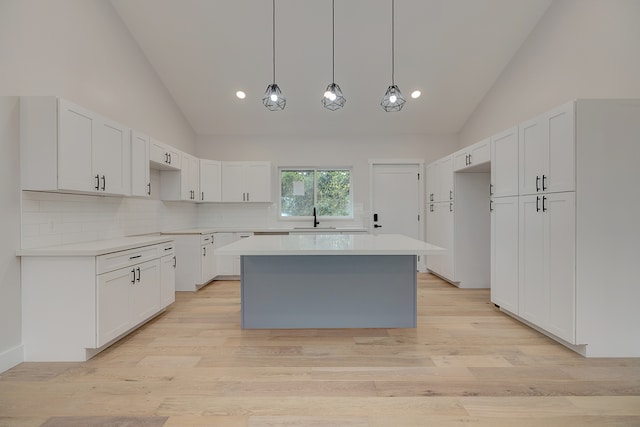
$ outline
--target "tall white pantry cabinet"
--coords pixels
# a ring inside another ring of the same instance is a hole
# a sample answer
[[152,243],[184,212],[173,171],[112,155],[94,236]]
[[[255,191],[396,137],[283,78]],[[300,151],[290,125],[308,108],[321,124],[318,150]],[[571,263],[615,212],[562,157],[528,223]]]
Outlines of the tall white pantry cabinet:
[[[494,191],[505,183],[495,182],[497,170],[513,177],[514,152],[518,153],[518,195],[508,191],[492,195],[492,263],[491,300],[504,310],[552,336],[587,357],[640,357],[640,334],[637,327],[640,323],[640,279],[638,242],[640,238],[640,100],[576,100],[520,124],[517,139],[511,129],[508,141],[493,142],[493,150],[501,150],[501,156],[492,156],[492,184]],[[518,227],[517,240],[512,236]]]

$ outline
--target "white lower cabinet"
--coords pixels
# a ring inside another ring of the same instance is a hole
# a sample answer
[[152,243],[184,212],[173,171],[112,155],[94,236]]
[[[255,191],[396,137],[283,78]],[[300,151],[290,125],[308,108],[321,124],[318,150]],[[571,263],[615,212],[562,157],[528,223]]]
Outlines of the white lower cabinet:
[[99,255],[72,255],[22,256],[21,263],[23,311],[23,340],[25,361],[85,361],[105,348],[117,339],[159,313],[170,301],[169,295],[162,296],[162,289],[168,290],[173,287],[171,276],[161,277],[163,255],[167,242]]
[[172,243],[168,245],[165,245],[162,251],[160,270],[161,296],[161,304],[163,308],[175,302],[175,294],[176,286],[175,282],[176,278],[177,258],[175,254],[174,244]]
[[494,198],[491,202],[491,301],[503,309],[515,314],[518,310],[518,248],[519,218],[518,212],[519,204],[518,196]]
[[214,255],[214,233],[196,233],[194,234],[181,234],[175,235],[175,247],[177,258],[181,261],[177,264],[176,271],[176,290],[181,291],[195,291],[203,285],[211,281],[216,275],[216,261]]
[[[240,256],[220,255],[216,255],[216,276],[236,276],[240,275]],[[214,247],[216,249],[234,242],[238,240],[252,236],[254,234],[250,232],[238,232],[230,233],[225,232],[223,233],[214,233]]]
[[519,299],[518,316],[544,329],[571,344],[575,344],[575,192],[567,192],[542,195],[521,196],[519,206]]

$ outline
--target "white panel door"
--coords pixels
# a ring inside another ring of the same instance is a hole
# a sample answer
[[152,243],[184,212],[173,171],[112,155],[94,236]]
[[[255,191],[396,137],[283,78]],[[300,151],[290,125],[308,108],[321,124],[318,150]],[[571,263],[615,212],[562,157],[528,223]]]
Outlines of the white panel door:
[[518,153],[518,127],[514,127],[491,137],[491,193],[494,197],[513,196],[518,195],[519,190],[518,185],[518,164],[519,160]]
[[149,197],[151,195],[150,172],[150,161],[149,136],[136,131],[131,131],[131,196]]
[[133,313],[134,324],[140,323],[147,319],[160,310],[161,300],[160,265],[160,259],[155,259],[135,266],[136,282],[132,287]]
[[518,196],[494,198],[491,203],[491,301],[507,311],[518,314],[518,235],[519,231]]
[[131,287],[134,286],[137,277],[134,267],[129,267],[106,273],[98,276],[97,307],[97,347],[101,346],[125,332],[133,325],[132,314],[133,309],[131,296]]
[[548,277],[547,281],[549,302],[548,307],[549,318],[545,329],[570,343],[575,344],[575,312],[576,302],[575,267],[575,192],[564,192],[551,194],[544,196],[544,206],[546,221],[546,256]]
[[544,183],[545,191],[550,192],[562,192],[575,190],[575,105],[573,101],[544,114],[548,133],[548,150],[549,154],[546,179]]
[[548,125],[543,117],[538,117],[521,124],[519,128],[519,184],[520,194],[535,194],[543,191],[548,175],[547,169],[549,155],[548,132]]
[[376,234],[401,234],[419,240],[423,240],[421,223],[422,219],[420,189],[420,180],[421,166],[417,164],[372,164],[372,203],[373,225],[372,232]]
[[96,128],[97,132],[92,151],[93,165],[93,173],[99,175],[100,179],[100,192],[111,194],[130,195],[130,129],[108,119],[100,118]]
[[222,162],[222,198],[223,202],[241,202],[246,201],[246,197],[244,183],[244,179],[245,169],[243,164],[239,162]]
[[58,167],[58,188],[62,189],[89,192],[97,192],[100,187],[99,177],[93,172],[92,161],[92,149],[96,135],[96,118],[94,113],[60,98],[59,104]]
[[246,201],[251,202],[271,202],[271,164],[268,162],[248,162],[245,166],[245,191],[247,194]]
[[519,293],[519,300],[518,315],[542,327],[548,317],[548,299],[546,285],[547,274],[545,270],[545,247],[546,243],[545,234],[545,217],[542,213],[543,195],[519,196]]
[[203,202],[218,202],[222,201],[222,191],[221,182],[222,178],[221,171],[221,163],[218,161],[199,159],[199,177],[200,191],[199,200]]

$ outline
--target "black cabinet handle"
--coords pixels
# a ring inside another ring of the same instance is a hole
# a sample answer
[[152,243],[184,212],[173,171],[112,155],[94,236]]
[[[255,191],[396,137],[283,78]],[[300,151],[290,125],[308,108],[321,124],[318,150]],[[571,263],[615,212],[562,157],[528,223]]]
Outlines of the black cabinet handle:
[[453,212],[453,205],[450,201],[449,208],[450,206],[450,212]]
[[203,256],[206,256],[206,247],[203,247]]
[[542,177],[542,190],[545,191],[547,190],[547,182],[546,184],[547,179],[546,175],[543,174]]
[[95,175],[96,183],[95,189],[98,190],[100,189],[100,180],[99,175]]
[[449,192],[450,194],[450,198],[449,196],[450,200],[453,200],[453,194],[451,189]]
[[167,163],[169,163],[169,159],[168,155],[169,157],[168,153],[165,153],[165,163],[169,164]]
[[539,184],[540,180],[540,177],[538,176],[536,176],[536,192],[539,192],[540,190]]
[[174,260],[173,267],[176,268],[177,264],[176,256],[174,256],[173,259]]
[[382,228],[382,226],[377,224],[374,224],[374,228]]
[[493,210],[493,200],[490,200],[490,212],[493,212],[494,208]]
[[201,199],[203,202],[204,198],[204,192],[201,192]]
[[102,186],[101,190],[104,191],[105,191],[106,187],[106,178],[104,174],[102,177]]
[[147,193],[149,195],[151,195],[151,184],[150,181],[147,185],[148,188]]
[[166,251],[171,250],[174,248],[170,247],[167,247],[163,249]]
[[547,211],[546,203],[547,199],[546,196],[543,196],[543,200],[542,207],[543,205],[542,209],[544,213],[545,212]]
[[469,161],[469,165],[473,164],[472,163],[472,155],[470,154],[468,155]]
[[250,200],[250,194],[251,193],[247,192],[247,202],[251,201]]
[[130,260],[137,259],[137,258],[141,258],[142,256],[141,254],[139,255],[129,257]]
[[135,284],[135,280],[136,276],[135,273],[135,269],[131,269],[132,277],[131,283],[134,284]]
[[539,196],[536,196],[536,212],[539,212],[540,210],[539,204],[540,198]]
[[138,281],[136,282],[140,282],[141,271],[139,266],[136,270],[137,270],[138,275],[136,280]]
[[492,184],[490,184],[490,195],[493,195],[493,189],[494,185]]
[[171,153],[168,153],[169,164],[172,164],[172,158]]

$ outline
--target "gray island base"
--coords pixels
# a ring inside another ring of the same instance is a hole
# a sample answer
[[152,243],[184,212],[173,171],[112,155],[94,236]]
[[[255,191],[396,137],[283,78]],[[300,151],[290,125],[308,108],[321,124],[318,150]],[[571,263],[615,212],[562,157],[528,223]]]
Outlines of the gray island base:
[[242,329],[325,328],[416,328],[416,255],[299,255],[275,256],[241,256],[241,289]]

